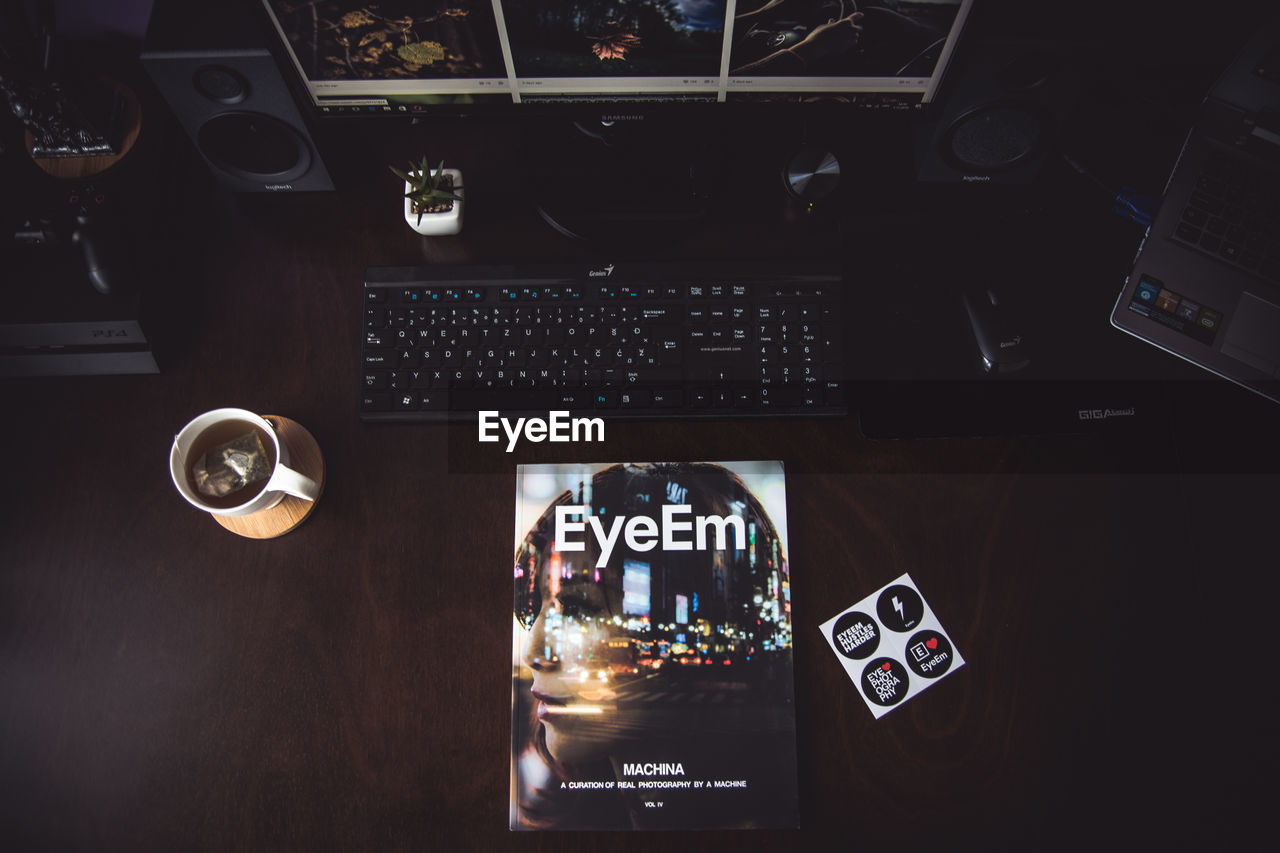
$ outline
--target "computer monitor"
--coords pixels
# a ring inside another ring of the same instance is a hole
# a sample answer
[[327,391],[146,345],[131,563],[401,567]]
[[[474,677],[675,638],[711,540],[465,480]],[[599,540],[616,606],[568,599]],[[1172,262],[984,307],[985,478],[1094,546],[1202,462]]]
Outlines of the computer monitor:
[[541,0],[384,0],[376,4],[327,0],[262,0],[315,107],[322,113],[421,114],[453,109],[538,104],[715,103],[832,100],[876,107],[921,105],[933,99],[973,0],[680,0],[626,0],[548,3]]
[[[933,101],[974,0],[624,0],[550,3],[543,0],[382,0],[376,4],[323,0],[261,0],[283,50],[318,117],[437,117],[476,114],[514,118],[529,154],[539,213],[559,231],[575,236],[699,219],[723,183],[728,164],[764,132],[791,129],[797,145],[805,141],[804,125],[817,115],[908,113]],[[820,151],[799,169],[839,169]]]

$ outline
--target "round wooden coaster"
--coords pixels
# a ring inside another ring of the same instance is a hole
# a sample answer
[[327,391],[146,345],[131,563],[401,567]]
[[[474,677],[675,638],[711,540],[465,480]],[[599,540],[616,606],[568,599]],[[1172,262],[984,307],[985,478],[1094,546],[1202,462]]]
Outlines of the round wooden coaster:
[[281,440],[288,448],[291,468],[316,481],[320,488],[320,494],[314,502],[288,495],[276,506],[250,515],[234,517],[212,515],[222,527],[242,536],[255,539],[268,539],[280,536],[296,528],[308,517],[323,494],[325,482],[325,468],[320,448],[312,435],[296,421],[279,416],[265,415],[265,419],[272,424]]

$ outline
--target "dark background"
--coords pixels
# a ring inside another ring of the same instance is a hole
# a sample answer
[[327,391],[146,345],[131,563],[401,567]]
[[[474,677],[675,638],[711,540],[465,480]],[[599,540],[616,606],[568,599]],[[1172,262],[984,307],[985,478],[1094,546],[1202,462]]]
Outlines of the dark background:
[[[159,376],[2,380],[0,534],[0,835],[8,849],[651,849],[654,845],[759,850],[798,847],[1049,849],[1120,843],[1180,846],[1239,843],[1267,824],[1277,751],[1270,715],[1277,460],[1276,406],[1117,333],[1105,321],[1142,231],[1111,213],[1109,189],[1127,183],[1158,193],[1203,91],[1268,9],[1234,2],[1184,12],[1159,4],[979,4],[972,38],[1056,43],[1087,62],[1060,143],[1093,177],[1052,158],[1032,184],[989,188],[915,183],[908,128],[851,116],[823,126],[856,164],[837,202],[805,215],[782,194],[776,163],[796,137],[768,125],[731,162],[742,174],[716,217],[693,229],[584,245],[553,233],[533,213],[518,125],[496,119],[322,127],[318,134],[341,189],[321,195],[238,197],[216,186],[133,62],[147,4],[62,6],[94,56],[138,86],[149,130],[136,151],[103,179],[116,201],[156,340]],[[510,571],[515,462],[603,460],[778,458],[788,470],[801,808],[800,831],[653,835],[508,833]],[[602,447],[524,446],[509,458],[462,426],[362,426],[356,414],[362,271],[369,265],[635,257],[785,257],[810,253],[844,259],[856,315],[850,330],[865,382],[848,418],[610,424]],[[310,429],[326,456],[326,490],[310,520],[282,539],[257,543],[230,534],[176,496],[164,465],[173,434],[196,413],[227,404],[292,417]],[[903,572],[910,572],[968,665],[877,722],[816,627]],[[1040,353],[1027,376],[996,383],[978,376],[957,296],[964,285],[1000,281],[1039,326]],[[404,227],[387,165],[429,149],[467,174],[471,217],[459,237],[423,240]],[[1161,404],[1135,429],[1071,435],[1013,420],[991,434],[947,413],[976,396],[1014,414],[1043,399],[1141,399]],[[6,125],[4,214],[53,203],[67,187],[37,176]],[[943,438],[867,438],[859,420],[901,425],[885,402],[911,407],[907,425]]]

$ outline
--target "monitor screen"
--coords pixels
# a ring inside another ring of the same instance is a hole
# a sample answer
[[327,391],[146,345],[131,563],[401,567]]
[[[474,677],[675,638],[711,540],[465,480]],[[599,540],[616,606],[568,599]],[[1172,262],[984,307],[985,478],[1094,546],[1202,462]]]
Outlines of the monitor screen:
[[345,0],[262,0],[315,107],[322,113],[422,114],[516,104],[723,103],[836,101],[870,107],[908,108],[928,103],[934,96],[973,0],[614,0],[582,2],[535,0],[380,0],[376,3]]

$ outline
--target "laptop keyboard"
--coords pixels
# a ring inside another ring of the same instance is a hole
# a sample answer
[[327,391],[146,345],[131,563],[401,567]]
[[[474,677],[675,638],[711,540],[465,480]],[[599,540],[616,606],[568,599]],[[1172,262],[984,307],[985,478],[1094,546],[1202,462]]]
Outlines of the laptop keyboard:
[[1175,229],[1176,239],[1234,265],[1280,284],[1280,174],[1227,152],[1216,149],[1210,152]]
[[839,270],[834,265],[786,263],[721,265],[661,264],[603,266],[507,267],[454,266],[368,268],[364,285],[360,409],[362,420],[428,422],[473,419],[480,410],[505,413],[567,411],[626,418],[836,415],[846,414],[842,305]]

